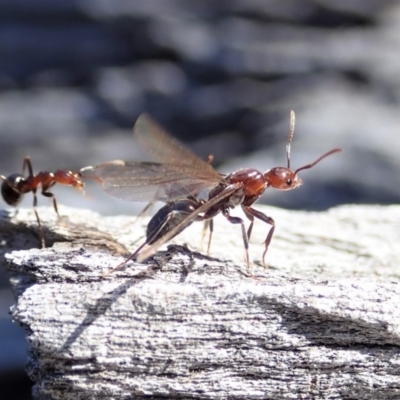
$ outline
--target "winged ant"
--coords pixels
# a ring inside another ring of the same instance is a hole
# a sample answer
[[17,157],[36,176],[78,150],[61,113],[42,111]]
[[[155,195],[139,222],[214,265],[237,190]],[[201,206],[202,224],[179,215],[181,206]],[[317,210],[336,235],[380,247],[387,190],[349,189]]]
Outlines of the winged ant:
[[[83,168],[80,173],[94,172],[94,177],[103,187],[106,192],[118,198],[131,201],[167,202],[150,221],[147,227],[146,241],[126,260],[108,273],[120,268],[133,258],[140,262],[144,261],[156,252],[160,246],[180,233],[195,221],[210,221],[221,212],[231,224],[240,224],[245,251],[246,264],[250,272],[249,242],[255,218],[272,225],[264,241],[265,248],[262,256],[263,264],[275,229],[274,219],[251,207],[269,187],[279,190],[293,190],[303,183],[298,174],[299,172],[311,168],[328,156],[343,151],[339,148],[332,149],[313,162],[293,171],[290,164],[291,146],[295,124],[295,113],[290,111],[290,130],[286,149],[287,167],[273,167],[264,173],[251,168],[244,168],[227,175],[218,173],[210,164],[194,154],[166,132],[148,114],[141,114],[134,127],[133,135],[138,142],[156,162],[130,162],[118,160]],[[230,209],[240,205],[250,223],[246,232],[244,219],[230,215]],[[207,200],[197,199],[197,194],[204,190],[209,191]]]

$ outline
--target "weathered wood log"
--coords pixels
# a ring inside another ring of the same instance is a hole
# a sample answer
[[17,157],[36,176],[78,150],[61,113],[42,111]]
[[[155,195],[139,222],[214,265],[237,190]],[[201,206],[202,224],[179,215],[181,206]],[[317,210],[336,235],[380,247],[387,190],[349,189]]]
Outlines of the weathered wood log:
[[[13,319],[24,327],[30,346],[28,373],[35,381],[34,394],[37,399],[145,399],[400,399],[400,264],[400,206],[342,206],[320,213],[298,212],[257,206],[276,220],[276,233],[267,256],[269,268],[261,267],[262,243],[269,228],[261,222],[256,222],[250,246],[253,276],[249,276],[244,259],[240,229],[221,218],[216,219],[210,257],[201,250],[202,224],[195,223],[175,239],[173,243],[186,244],[193,250],[177,245],[166,246],[144,264],[130,262],[126,267],[102,279],[102,274],[122,261],[127,248],[132,252],[141,242],[146,219],[135,222],[133,217],[102,217],[92,212],[61,208],[61,214],[69,216],[66,224],[57,223],[53,210],[40,209],[50,248],[15,251],[6,255],[18,301],[12,310]],[[40,240],[26,234],[36,226],[32,211],[22,210],[9,220],[3,216],[1,230],[6,231],[9,248],[28,247],[24,241]]]

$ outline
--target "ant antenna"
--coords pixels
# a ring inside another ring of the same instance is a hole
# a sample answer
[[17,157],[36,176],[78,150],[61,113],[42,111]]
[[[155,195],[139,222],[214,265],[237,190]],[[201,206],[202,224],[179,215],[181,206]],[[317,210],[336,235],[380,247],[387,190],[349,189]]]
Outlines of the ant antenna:
[[290,169],[290,159],[291,147],[291,143],[293,138],[295,126],[295,114],[293,110],[291,110],[290,113],[290,128],[288,141],[286,146],[287,162],[287,168]]
[[330,155],[335,153],[342,152],[342,149],[340,148],[336,148],[332,150],[331,150],[320,157],[315,161],[314,162],[299,168],[293,173],[295,174],[296,176],[298,172],[302,170],[309,169],[311,168],[322,160]]
[[[286,146],[287,160],[287,167],[290,171],[290,161],[291,143],[294,135],[295,123],[295,113],[292,109],[290,112],[290,129],[288,141]],[[302,167],[301,167],[294,172],[294,176],[295,174],[296,176],[299,171],[312,168],[315,165],[328,156],[335,153],[341,152],[343,150],[340,148],[336,148],[326,153],[320,157],[315,161]]]

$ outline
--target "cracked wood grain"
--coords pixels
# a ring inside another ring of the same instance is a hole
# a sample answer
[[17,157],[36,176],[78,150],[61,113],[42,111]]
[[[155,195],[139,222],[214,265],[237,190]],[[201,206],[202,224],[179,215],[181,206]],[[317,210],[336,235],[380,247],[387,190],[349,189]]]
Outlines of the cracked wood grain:
[[[1,229],[7,232],[6,258],[18,300],[12,311],[13,319],[24,328],[31,347],[27,372],[35,381],[34,394],[37,399],[119,399],[124,398],[191,399],[394,399],[400,396],[400,351],[399,268],[400,206],[343,206],[319,213],[298,212],[257,206],[276,220],[276,233],[267,256],[269,268],[265,269],[260,263],[267,226],[256,222],[250,246],[254,277],[249,276],[244,260],[240,229],[235,229],[224,218],[217,218],[210,257],[201,248],[202,224],[194,224],[142,265],[134,262],[103,279],[100,275],[120,262],[141,243],[146,218],[135,222],[133,217],[102,217],[91,212],[62,208],[60,213],[66,216],[66,223],[60,225],[49,210],[39,210],[53,247],[45,249],[30,248],[28,243],[39,242],[35,234],[35,221],[32,211],[24,210],[11,217],[2,216]],[[24,250],[9,252],[25,242]]]

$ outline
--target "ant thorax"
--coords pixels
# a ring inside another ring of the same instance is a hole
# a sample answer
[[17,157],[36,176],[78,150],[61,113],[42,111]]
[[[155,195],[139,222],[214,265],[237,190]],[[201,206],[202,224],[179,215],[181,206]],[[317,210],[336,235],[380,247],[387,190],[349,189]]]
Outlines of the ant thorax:
[[243,186],[243,190],[245,197],[258,197],[264,192],[266,188],[266,184],[265,179],[262,173],[255,169],[251,168],[244,168],[246,169],[241,169],[227,176],[226,180],[233,184],[237,183],[241,183]]

